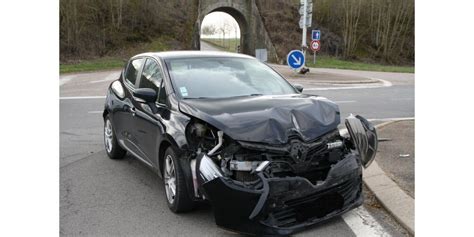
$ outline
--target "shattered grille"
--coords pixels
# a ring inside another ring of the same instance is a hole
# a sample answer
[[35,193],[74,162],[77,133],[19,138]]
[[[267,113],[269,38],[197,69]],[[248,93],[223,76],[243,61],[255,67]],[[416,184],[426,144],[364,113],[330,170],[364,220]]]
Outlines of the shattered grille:
[[284,208],[271,212],[267,221],[271,220],[270,222],[279,227],[290,227],[306,221],[313,218],[321,218],[332,212],[342,209],[344,205],[355,200],[360,188],[360,178],[359,178],[346,181],[325,191],[299,198],[288,200],[284,202]]

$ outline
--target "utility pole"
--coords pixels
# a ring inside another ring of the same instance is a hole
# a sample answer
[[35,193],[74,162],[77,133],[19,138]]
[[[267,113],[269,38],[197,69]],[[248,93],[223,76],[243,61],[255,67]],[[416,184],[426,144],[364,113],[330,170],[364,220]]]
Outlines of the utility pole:
[[[306,49],[308,48],[307,43],[307,27],[311,26],[312,12],[312,0],[309,1],[311,1],[309,5],[308,0],[300,0],[300,7],[299,12],[301,17],[300,20],[300,27],[302,30],[302,41],[301,46],[303,55],[306,55]],[[299,73],[303,74],[307,73],[309,70],[304,64],[301,68]]]
[[307,47],[306,41],[307,29],[306,25],[307,25],[306,19],[307,17],[307,1],[309,0],[302,0],[304,1],[303,6],[304,11],[303,12],[303,21],[302,38],[302,49],[304,54],[305,52],[305,51]]

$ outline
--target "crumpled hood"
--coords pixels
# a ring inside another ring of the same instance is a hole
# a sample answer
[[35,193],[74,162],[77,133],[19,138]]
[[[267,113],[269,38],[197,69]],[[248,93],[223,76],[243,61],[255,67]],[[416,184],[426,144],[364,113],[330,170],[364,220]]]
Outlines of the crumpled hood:
[[333,102],[323,97],[300,94],[295,95],[259,96],[236,97],[221,99],[189,99],[181,100],[179,104],[179,109],[184,113],[191,115],[208,123],[221,130],[232,139],[251,142],[258,142],[272,144],[283,144],[288,142],[288,137],[292,135],[298,135],[305,141],[312,140],[337,128],[340,122],[340,114],[338,106]]

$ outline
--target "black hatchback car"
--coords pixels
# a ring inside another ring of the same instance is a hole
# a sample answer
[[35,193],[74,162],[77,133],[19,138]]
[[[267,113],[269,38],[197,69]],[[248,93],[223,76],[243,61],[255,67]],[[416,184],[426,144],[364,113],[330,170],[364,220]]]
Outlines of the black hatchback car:
[[174,212],[190,211],[198,201],[209,201],[213,207],[216,224],[224,228],[243,233],[259,235],[287,235],[311,225],[346,212],[362,204],[362,166],[367,167],[374,158],[377,147],[377,135],[373,126],[365,118],[351,115],[344,121],[349,134],[342,136],[337,127],[340,123],[340,113],[337,105],[324,97],[303,94],[301,86],[291,84],[272,68],[252,57],[240,54],[192,51],[178,51],[140,54],[131,58],[123,70],[119,79],[111,83],[108,90],[103,114],[104,122],[104,141],[107,154],[111,159],[120,159],[128,152],[154,170],[163,179],[168,206]]

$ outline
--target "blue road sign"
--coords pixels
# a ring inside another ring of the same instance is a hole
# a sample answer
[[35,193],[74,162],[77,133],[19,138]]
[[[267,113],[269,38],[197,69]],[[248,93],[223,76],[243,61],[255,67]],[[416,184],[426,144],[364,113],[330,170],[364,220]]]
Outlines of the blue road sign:
[[321,33],[320,30],[312,30],[312,32],[311,36],[312,40],[320,40]]
[[293,69],[298,69],[305,65],[305,57],[302,51],[298,50],[291,50],[287,56],[287,64]]

